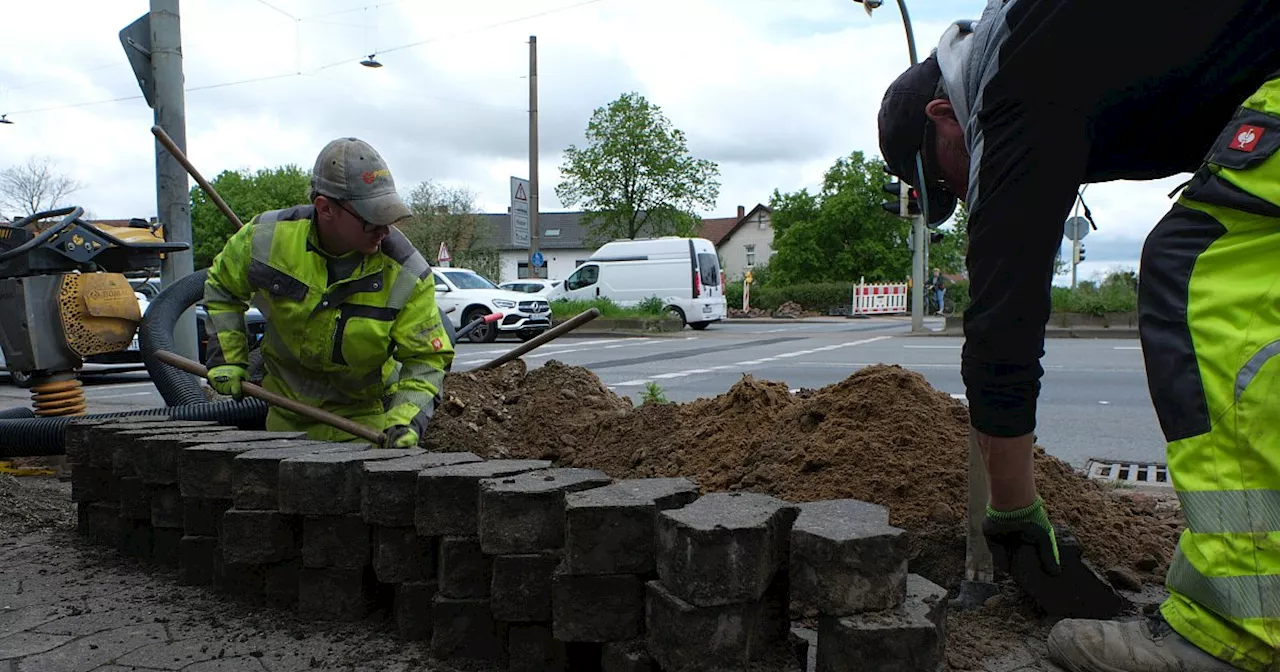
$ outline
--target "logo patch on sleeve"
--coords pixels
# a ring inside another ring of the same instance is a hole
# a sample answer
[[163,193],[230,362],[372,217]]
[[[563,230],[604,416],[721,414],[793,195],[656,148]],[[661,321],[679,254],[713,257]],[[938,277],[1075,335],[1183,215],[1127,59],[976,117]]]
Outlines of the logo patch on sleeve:
[[1262,128],[1244,123],[1237,131],[1228,148],[1243,152],[1252,152],[1266,130]]
[[434,350],[438,351],[443,348],[443,344],[440,338],[436,337],[431,340],[431,344]]

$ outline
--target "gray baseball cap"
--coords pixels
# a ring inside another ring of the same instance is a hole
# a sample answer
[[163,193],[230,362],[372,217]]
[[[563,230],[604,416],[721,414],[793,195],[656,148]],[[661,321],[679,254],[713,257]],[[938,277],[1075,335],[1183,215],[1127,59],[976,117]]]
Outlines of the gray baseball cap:
[[389,167],[377,151],[367,143],[354,137],[334,139],[324,147],[317,158],[311,178],[311,187],[318,194],[348,203],[359,216],[371,224],[381,226],[389,226],[413,214],[398,194]]

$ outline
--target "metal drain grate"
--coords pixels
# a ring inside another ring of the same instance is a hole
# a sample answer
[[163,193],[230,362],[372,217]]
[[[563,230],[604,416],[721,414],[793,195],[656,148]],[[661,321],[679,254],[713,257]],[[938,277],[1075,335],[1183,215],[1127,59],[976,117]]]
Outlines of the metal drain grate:
[[1168,475],[1167,465],[1159,463],[1145,463],[1121,462],[1091,459],[1086,468],[1086,475],[1089,479],[1152,487],[1174,487]]

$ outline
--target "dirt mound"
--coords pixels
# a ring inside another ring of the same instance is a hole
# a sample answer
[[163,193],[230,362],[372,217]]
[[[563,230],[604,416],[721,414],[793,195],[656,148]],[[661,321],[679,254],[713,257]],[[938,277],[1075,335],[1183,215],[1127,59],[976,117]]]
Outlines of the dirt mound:
[[[617,478],[686,476],[697,481],[704,492],[746,490],[768,493],[793,502],[852,497],[888,506],[892,523],[913,532],[912,570],[952,589],[962,577],[967,489],[968,414],[964,404],[931,387],[921,375],[896,366],[879,365],[865,368],[834,385],[792,395],[784,384],[744,377],[724,395],[683,404],[650,403],[637,407],[607,389],[591,371],[553,361],[529,373],[519,361],[489,372],[452,374],[446,383],[447,399],[425,440],[437,450],[467,450],[483,456],[553,459],[558,465],[597,468]],[[1125,567],[1147,582],[1160,583],[1182,522],[1174,511],[1160,508],[1155,501],[1088,481],[1063,462],[1036,449],[1037,482],[1055,522],[1073,526],[1089,558],[1101,569]]]

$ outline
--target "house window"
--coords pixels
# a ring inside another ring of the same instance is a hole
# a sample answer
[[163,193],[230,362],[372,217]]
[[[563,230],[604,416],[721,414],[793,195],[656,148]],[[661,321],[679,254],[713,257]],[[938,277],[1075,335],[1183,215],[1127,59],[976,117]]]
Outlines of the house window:
[[752,244],[744,245],[746,253],[746,267],[754,267],[756,263],[756,246]]
[[557,228],[544,230],[544,236],[549,237],[557,237],[561,235],[561,229]]
[[764,230],[768,228],[768,221],[763,215],[757,216],[758,230]]
[[517,262],[517,276],[519,279],[530,278],[530,268],[528,262]]

